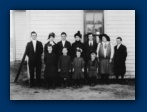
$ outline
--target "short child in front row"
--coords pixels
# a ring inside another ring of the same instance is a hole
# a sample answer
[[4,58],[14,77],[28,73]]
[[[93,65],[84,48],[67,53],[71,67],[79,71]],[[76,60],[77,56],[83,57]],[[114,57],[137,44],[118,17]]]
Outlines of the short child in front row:
[[96,84],[96,80],[98,73],[98,63],[96,59],[96,53],[92,52],[94,53],[91,53],[91,61],[90,59],[87,65],[87,70],[89,81],[90,86],[94,86]]
[[77,89],[77,87],[81,87],[82,81],[83,83],[84,75],[84,59],[81,57],[82,49],[78,49],[76,52],[76,56],[78,56],[74,58],[73,61],[73,67],[72,65],[73,69],[73,73],[72,78],[74,82],[74,85]]
[[60,76],[61,86],[64,87],[68,87],[69,86],[69,82],[70,76],[69,77],[71,70],[71,60],[70,56],[67,55],[68,50],[67,49],[65,46],[62,50],[63,56],[62,54],[59,58],[58,65],[58,72],[60,72]]

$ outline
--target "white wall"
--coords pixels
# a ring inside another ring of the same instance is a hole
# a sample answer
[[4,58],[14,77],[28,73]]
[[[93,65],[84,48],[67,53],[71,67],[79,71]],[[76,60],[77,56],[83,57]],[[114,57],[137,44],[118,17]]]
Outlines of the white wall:
[[135,77],[135,10],[105,10],[104,15],[105,26],[104,24],[105,33],[109,35],[114,46],[115,44],[116,46],[116,39],[118,36],[122,37],[123,41],[123,44],[126,45],[128,53],[128,56],[126,61],[126,65],[127,71],[126,75],[129,75],[129,77]]
[[17,10],[19,11],[15,11],[14,16],[14,23],[15,23],[14,27],[15,35],[14,33],[15,44],[14,42],[15,46],[14,46],[15,48],[15,59],[17,60],[21,60],[25,51],[25,48],[28,41],[28,38],[26,34],[27,34],[27,22],[26,11],[24,10]]
[[38,40],[42,41],[43,43],[43,44],[47,42],[48,35],[50,32],[54,32],[56,34],[55,41],[56,42],[57,42],[62,39],[61,38],[60,36],[61,32],[66,32],[67,34],[67,40],[69,40],[72,44],[74,41],[74,35],[79,29],[83,34],[83,11],[81,10],[31,10],[29,11],[30,19],[29,17],[30,25],[30,32],[32,31],[36,31],[38,35]]

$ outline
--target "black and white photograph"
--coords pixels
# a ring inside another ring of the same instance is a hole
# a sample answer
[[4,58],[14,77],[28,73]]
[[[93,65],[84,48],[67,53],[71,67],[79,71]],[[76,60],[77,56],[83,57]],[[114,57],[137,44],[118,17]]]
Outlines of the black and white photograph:
[[135,10],[10,10],[10,100],[135,100],[135,25]]

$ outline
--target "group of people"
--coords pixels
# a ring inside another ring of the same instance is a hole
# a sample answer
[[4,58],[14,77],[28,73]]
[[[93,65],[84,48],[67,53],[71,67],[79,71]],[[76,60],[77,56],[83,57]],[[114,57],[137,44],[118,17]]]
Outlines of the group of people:
[[[109,76],[112,71],[112,62],[114,66],[113,68],[116,79],[117,80],[118,80],[120,75],[122,80],[126,71],[125,60],[126,62],[127,52],[127,48],[122,43],[122,38],[117,36],[116,40],[117,44],[114,48],[110,41],[110,37],[108,35],[104,34],[98,36],[99,42],[94,41],[94,35],[91,33],[87,33],[88,41],[84,43],[81,42],[82,36],[82,35],[79,30],[74,36],[75,40],[76,41],[72,44],[72,46],[70,42],[66,40],[67,36],[68,35],[64,32],[61,33],[61,41],[60,41],[56,44],[54,41],[55,35],[53,32],[49,34],[48,38],[48,42],[45,44],[44,49],[41,42],[37,40],[37,33],[33,31],[32,33],[31,31],[31,36],[32,40],[27,44],[26,49],[26,53],[28,57],[29,61],[28,62],[30,74],[30,87],[38,86],[42,85],[41,77],[42,59],[42,55],[44,51],[44,65],[45,63],[44,78],[43,83],[44,87],[49,88],[54,88],[58,86],[65,87],[73,86],[74,87],[80,87],[84,84],[88,84],[91,86],[93,86],[100,82],[103,84],[108,84],[109,82]],[[36,81],[35,83],[34,77],[34,73],[36,70]]]

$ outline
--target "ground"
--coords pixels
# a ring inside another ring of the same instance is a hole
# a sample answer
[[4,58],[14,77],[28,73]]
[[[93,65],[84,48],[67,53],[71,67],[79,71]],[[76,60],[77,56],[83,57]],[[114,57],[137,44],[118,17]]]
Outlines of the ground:
[[71,87],[67,89],[63,89],[59,88],[52,90],[54,89],[47,90],[41,87],[39,87],[29,88],[26,79],[26,67],[24,66],[21,73],[19,78],[18,83],[14,83],[14,79],[16,74],[18,70],[19,64],[15,63],[16,64],[10,64],[10,100],[135,100],[135,84],[133,80],[133,83],[128,81],[124,84],[117,84],[101,85],[97,85],[93,87],[88,86],[86,85],[81,88],[75,89]]

